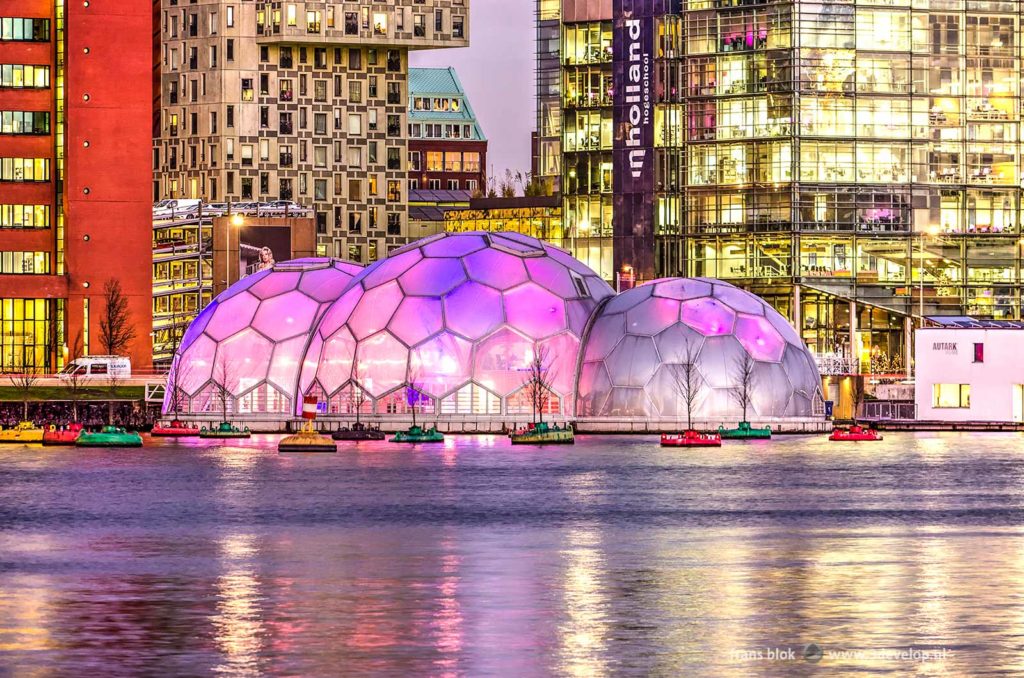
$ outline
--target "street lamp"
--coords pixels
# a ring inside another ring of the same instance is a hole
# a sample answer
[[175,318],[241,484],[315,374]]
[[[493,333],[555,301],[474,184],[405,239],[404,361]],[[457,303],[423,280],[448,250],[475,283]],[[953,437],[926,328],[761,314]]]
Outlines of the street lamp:
[[[236,282],[242,278],[240,268],[241,264],[240,241],[241,236],[240,234],[241,228],[245,223],[244,215],[240,213],[236,213],[230,216],[230,223],[237,231],[238,252],[236,254],[235,259],[237,270],[237,275]],[[228,239],[228,256],[231,257],[230,248],[230,230],[229,228]],[[229,287],[230,285],[230,265],[228,269]]]

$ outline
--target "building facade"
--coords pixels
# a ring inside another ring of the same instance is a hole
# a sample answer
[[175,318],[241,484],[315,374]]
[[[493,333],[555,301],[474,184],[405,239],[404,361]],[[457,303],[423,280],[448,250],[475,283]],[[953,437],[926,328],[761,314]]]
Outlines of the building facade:
[[962,317],[943,321],[945,326],[920,328],[915,335],[917,362],[915,397],[918,419],[930,421],[973,421],[1024,422],[1024,372],[1018,357],[1024,338],[1024,324],[1012,321],[988,321]]
[[97,0],[87,4],[61,0],[0,0],[0,230],[4,231],[0,259],[0,371],[55,372],[72,354],[101,353],[100,322],[104,307],[104,286],[117,279],[127,300],[136,338],[126,350],[137,368],[150,365],[150,257],[148,152],[124,140],[148,137],[151,117],[151,4],[143,0]]
[[925,8],[904,1],[843,3],[623,0],[586,2],[563,0],[561,8],[562,185],[566,230],[578,234],[576,254],[611,281],[678,275],[717,277],[755,291],[788,316],[814,351],[846,371],[906,370],[912,326],[924,315],[951,314],[1020,319],[1023,262],[1020,240],[1021,2],[951,2]]
[[408,172],[408,51],[414,49],[467,46],[470,12],[467,0],[400,0],[396,2],[236,2],[209,0],[180,4],[175,0],[161,0],[160,118],[154,141],[154,197],[187,197],[219,202],[293,200],[315,210],[319,253],[350,258],[355,247],[364,262],[399,238],[407,218],[405,203]]
[[558,195],[561,185],[561,64],[561,30],[560,21],[562,0],[536,0],[536,122],[532,142],[532,176],[541,186],[546,195]]
[[409,190],[456,191],[482,192],[486,190],[486,163],[487,141],[454,68],[411,68],[409,74]]

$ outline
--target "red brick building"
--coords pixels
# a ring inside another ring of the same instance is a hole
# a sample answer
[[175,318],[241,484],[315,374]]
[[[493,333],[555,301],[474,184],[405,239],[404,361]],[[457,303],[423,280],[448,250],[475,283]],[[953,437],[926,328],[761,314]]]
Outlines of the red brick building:
[[110,278],[121,281],[137,336],[128,351],[136,368],[151,364],[151,224],[149,139],[152,119],[152,0],[0,0],[0,295],[0,371],[56,371],[80,332],[85,353],[100,353],[100,320],[104,307],[103,287]]
[[409,68],[409,95],[410,99],[409,120],[409,178],[411,190],[478,191],[486,192],[486,164],[487,142],[457,75],[453,68]]

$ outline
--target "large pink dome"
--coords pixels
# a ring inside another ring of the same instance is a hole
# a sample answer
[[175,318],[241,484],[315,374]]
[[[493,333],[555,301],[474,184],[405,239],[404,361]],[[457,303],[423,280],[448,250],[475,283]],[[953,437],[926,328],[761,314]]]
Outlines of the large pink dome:
[[[357,410],[382,414],[407,412],[412,401],[421,411],[442,414],[498,414],[530,411],[522,390],[526,367],[538,350],[550,356],[549,376],[555,393],[550,406],[553,412],[571,414],[576,364],[582,333],[599,302],[614,293],[593,271],[561,249],[517,233],[444,233],[412,244],[366,268],[324,314],[310,342],[299,385],[300,392],[316,394],[327,403],[327,414],[350,414]],[[410,381],[418,395],[404,388]]]
[[329,304],[337,299],[362,267],[350,262],[326,258],[309,258],[279,263],[271,269],[245,277],[217,296],[191,323],[180,344],[169,375],[164,412],[214,412],[220,410],[219,394],[226,389],[230,409],[239,414],[268,412],[287,413],[295,408],[294,396],[301,360],[314,326]]

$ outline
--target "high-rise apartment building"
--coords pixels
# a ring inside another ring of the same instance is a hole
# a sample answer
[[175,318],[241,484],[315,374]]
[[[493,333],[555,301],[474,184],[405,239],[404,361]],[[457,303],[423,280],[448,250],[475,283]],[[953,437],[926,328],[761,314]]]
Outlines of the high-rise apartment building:
[[910,0],[831,2],[754,2],[747,0],[563,0],[561,6],[563,196],[567,231],[578,236],[578,256],[619,282],[668,275],[713,276],[753,289],[789,316],[814,351],[839,358],[857,371],[902,371],[908,359],[910,330],[920,316],[947,314],[1020,319],[1022,298],[1020,98],[1022,46],[1019,35],[1024,5],[1018,1],[952,0],[923,6]]
[[389,2],[279,2],[224,0],[161,0],[160,119],[154,141],[154,197],[202,198],[215,202],[292,200],[315,210],[320,254],[349,257],[357,250],[362,262],[383,255],[400,240],[407,217],[406,198],[408,167],[408,56],[409,50],[468,45],[469,0],[400,0]]
[[101,353],[100,325],[105,306],[104,287],[116,279],[128,301],[129,318],[136,338],[126,349],[137,368],[150,364],[150,215],[147,150],[130,140],[148,138],[151,118],[151,5],[145,0],[92,0],[84,3],[61,0],[0,0],[0,313],[0,371],[56,371],[73,352]]

